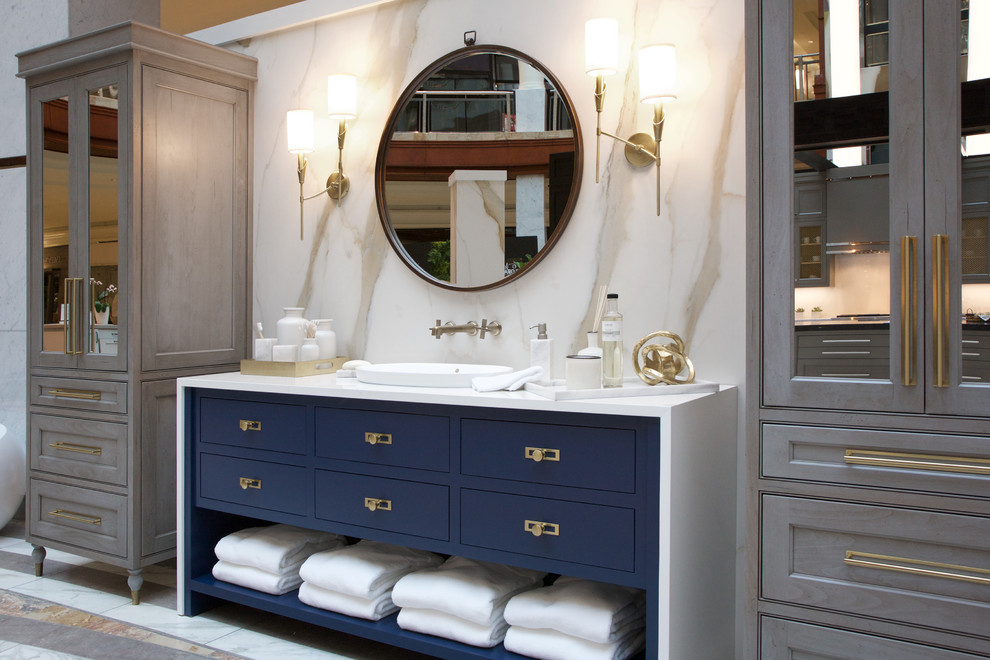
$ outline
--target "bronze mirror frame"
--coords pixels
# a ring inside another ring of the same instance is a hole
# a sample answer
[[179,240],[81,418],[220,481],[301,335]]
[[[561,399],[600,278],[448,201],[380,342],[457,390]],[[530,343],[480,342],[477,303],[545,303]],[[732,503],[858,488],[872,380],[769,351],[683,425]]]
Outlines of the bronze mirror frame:
[[[375,174],[375,194],[381,225],[392,248],[406,266],[421,278],[432,284],[445,289],[462,292],[487,291],[515,281],[542,261],[555,245],[566,228],[572,216],[580,190],[583,172],[583,153],[581,129],[573,102],[560,82],[552,72],[540,62],[512,48],[490,44],[468,46],[451,52],[431,63],[407,86],[394,105],[384,128],[376,157]],[[396,125],[404,109],[423,84],[439,70],[466,56],[488,53],[511,56],[530,65],[541,73],[553,86],[566,107],[574,135],[574,163],[570,192],[554,231],[547,237],[544,245],[523,268],[494,282],[475,286],[459,286],[436,278],[423,270],[407,252],[393,227],[385,197],[386,171],[386,157]]]

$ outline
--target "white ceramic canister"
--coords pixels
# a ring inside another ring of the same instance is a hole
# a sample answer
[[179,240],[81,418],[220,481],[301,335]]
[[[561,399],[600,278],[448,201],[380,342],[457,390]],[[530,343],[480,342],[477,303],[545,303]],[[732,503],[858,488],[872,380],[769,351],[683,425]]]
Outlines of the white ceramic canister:
[[309,323],[303,316],[304,308],[292,307],[283,308],[284,316],[278,320],[276,327],[277,345],[292,345],[301,346],[307,333],[306,330]]
[[319,347],[317,343],[317,339],[312,337],[308,337],[304,339],[299,351],[299,361],[310,361],[320,359],[319,351]]
[[315,335],[317,344],[319,347],[319,359],[331,359],[337,357],[337,340],[335,331],[332,329],[333,319],[320,319],[314,321],[316,328]]

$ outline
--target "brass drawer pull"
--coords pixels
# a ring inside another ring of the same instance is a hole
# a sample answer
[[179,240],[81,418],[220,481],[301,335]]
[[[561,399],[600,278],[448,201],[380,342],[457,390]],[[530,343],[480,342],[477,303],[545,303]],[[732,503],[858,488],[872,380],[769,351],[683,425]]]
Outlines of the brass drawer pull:
[[965,458],[942,455],[896,452],[847,449],[843,460],[848,464],[867,465],[922,470],[942,471],[980,475],[990,475],[990,459],[984,459],[967,457]]
[[245,490],[249,488],[258,489],[260,490],[262,487],[262,481],[259,479],[240,477],[239,482],[241,488]]
[[48,395],[58,398],[64,398],[90,400],[97,401],[101,400],[102,393],[98,391],[61,388],[58,388],[46,391]]
[[392,435],[385,433],[365,432],[365,442],[371,445],[375,445],[379,444],[386,445],[392,445]]
[[261,421],[256,421],[241,419],[239,422],[239,426],[242,431],[262,431],[262,426]]
[[942,578],[962,581],[986,585],[990,585],[990,570],[959,565],[854,551],[846,551],[843,561],[847,565]]
[[531,533],[533,536],[538,537],[544,535],[555,536],[559,536],[560,531],[559,524],[555,523],[526,520],[524,522],[524,531]]
[[392,511],[392,504],[391,500],[365,497],[364,500],[364,506],[372,512],[380,510],[383,511]]
[[102,454],[102,449],[99,447],[94,447],[83,445],[79,445],[71,443],[60,442],[50,443],[49,447],[59,450],[81,453],[98,456]]
[[49,513],[50,516],[63,518],[79,522],[100,526],[102,525],[102,518],[98,516],[92,516],[85,514],[64,510],[57,508]]
[[530,459],[536,462],[549,461],[560,462],[560,449],[525,447],[525,458]]

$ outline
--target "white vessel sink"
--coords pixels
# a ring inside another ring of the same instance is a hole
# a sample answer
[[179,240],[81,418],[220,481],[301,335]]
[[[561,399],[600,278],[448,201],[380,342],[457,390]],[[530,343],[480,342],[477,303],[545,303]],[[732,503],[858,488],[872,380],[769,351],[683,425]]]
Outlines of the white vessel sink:
[[490,376],[512,372],[511,366],[444,363],[391,363],[361,366],[356,369],[357,380],[366,383],[385,385],[430,387],[471,387],[472,378],[482,376]]

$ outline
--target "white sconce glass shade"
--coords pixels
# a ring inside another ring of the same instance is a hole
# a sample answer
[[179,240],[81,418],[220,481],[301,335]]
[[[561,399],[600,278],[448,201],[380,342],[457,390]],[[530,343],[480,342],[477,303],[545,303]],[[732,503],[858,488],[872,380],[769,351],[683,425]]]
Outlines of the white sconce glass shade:
[[618,69],[618,23],[616,19],[608,18],[599,18],[586,21],[586,37],[585,44],[586,72],[591,76],[615,74]]
[[676,70],[675,47],[671,44],[658,44],[645,47],[639,51],[639,78],[640,98],[642,103],[661,103],[676,100]]
[[328,115],[333,119],[344,120],[356,118],[356,76],[349,74],[335,74],[328,76]]
[[312,153],[315,149],[314,128],[314,119],[313,112],[309,110],[289,110],[286,115],[287,140],[288,152],[298,154]]

